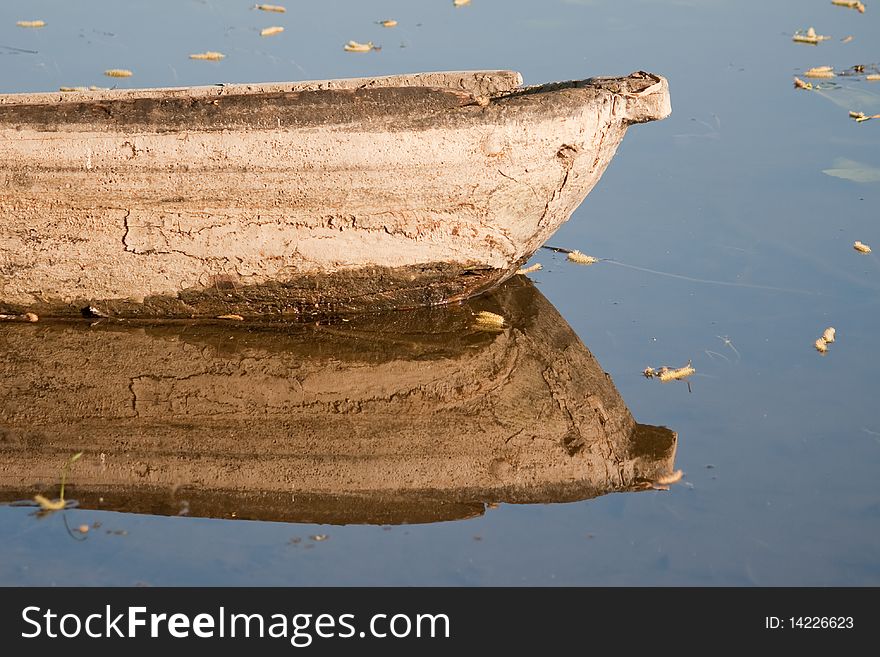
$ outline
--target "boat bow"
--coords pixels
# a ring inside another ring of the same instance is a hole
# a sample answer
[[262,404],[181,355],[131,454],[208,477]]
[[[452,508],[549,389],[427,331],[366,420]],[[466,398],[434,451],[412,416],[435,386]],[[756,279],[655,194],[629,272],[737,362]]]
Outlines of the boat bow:
[[190,88],[0,95],[0,314],[71,315],[90,307],[114,316],[185,317],[225,314],[309,316],[450,303],[484,292],[509,277],[573,213],[602,175],[629,125],[662,118],[670,112],[667,80],[647,72],[522,88],[520,74],[508,71],[421,73],[382,78]]

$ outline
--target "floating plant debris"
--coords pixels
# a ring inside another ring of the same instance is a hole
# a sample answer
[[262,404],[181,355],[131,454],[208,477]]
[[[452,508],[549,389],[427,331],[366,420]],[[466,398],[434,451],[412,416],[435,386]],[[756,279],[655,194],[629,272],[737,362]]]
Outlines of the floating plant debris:
[[796,76],[794,79],[794,87],[800,89],[813,90],[813,86],[810,82],[805,82]]
[[501,315],[487,311],[481,311],[476,316],[476,327],[482,330],[502,330],[505,326],[505,318]]
[[260,36],[264,36],[263,37],[275,35],[283,32],[285,27],[279,26],[271,26],[266,28],[265,28],[260,31]]
[[866,115],[862,112],[849,111],[849,117],[860,123],[868,120],[880,118],[880,114],[870,115]]
[[284,6],[267,4],[256,4],[255,9],[268,12],[285,13],[286,9]]
[[215,317],[218,319],[238,321],[243,321],[244,317],[240,315],[236,314],[226,314]]
[[665,486],[679,482],[683,476],[683,471],[679,469],[667,475],[662,476],[657,479],[655,483],[661,485]]
[[584,254],[577,250],[572,250],[567,255],[567,260],[582,265],[591,265],[600,262],[598,258]]
[[831,4],[836,6],[848,8],[855,9],[860,13],[864,13],[866,8],[864,4],[857,0],[831,0]]
[[131,77],[133,74],[131,70],[125,69],[109,69],[104,71],[104,75],[110,77],[120,78],[124,78]]
[[855,38],[851,35],[847,35],[847,36],[841,39],[841,43],[845,44],[850,42]]
[[692,366],[690,359],[686,366],[679,368],[672,368],[667,366],[663,366],[658,368],[648,367],[643,370],[643,375],[647,378],[657,378],[663,383],[676,380],[682,380],[692,375],[697,371]]
[[868,254],[872,252],[872,250],[870,246],[859,241],[854,241],[853,248],[857,251],[863,253]]
[[36,494],[33,499],[40,507],[41,511],[48,512],[64,509],[66,505],[64,494],[66,482],[67,473],[71,465],[82,457],[83,452],[78,452],[68,459],[62,468],[62,472],[59,499],[51,500],[40,494]]
[[26,28],[41,28],[46,25],[45,21],[41,20],[24,20],[23,21],[19,21],[15,24],[19,27]]
[[224,59],[225,55],[222,53],[214,51],[205,51],[207,52],[191,54],[189,56],[190,59],[197,60],[218,61]]
[[834,78],[836,74],[831,66],[822,66],[811,68],[804,72],[804,77],[819,78]]
[[806,32],[798,31],[793,35],[792,40],[795,42],[816,45],[822,41],[830,39],[832,37],[817,34],[814,28],[810,27]]
[[362,43],[351,40],[344,45],[344,50],[348,52],[369,52],[375,48],[372,42]]
[[66,502],[62,499],[51,500],[40,494],[36,494],[33,499],[39,506],[42,511],[55,511],[63,509],[66,505]]
[[661,382],[666,382],[683,379],[690,376],[696,372],[695,368],[693,368],[690,361],[686,366],[679,368],[663,368],[663,370],[659,372],[659,377]]
[[17,321],[34,323],[39,321],[39,318],[37,314],[30,312],[21,315],[7,314],[0,314],[0,321]]
[[538,263],[526,268],[521,268],[515,273],[519,275],[524,275],[538,271],[542,269],[542,265],[539,263]]

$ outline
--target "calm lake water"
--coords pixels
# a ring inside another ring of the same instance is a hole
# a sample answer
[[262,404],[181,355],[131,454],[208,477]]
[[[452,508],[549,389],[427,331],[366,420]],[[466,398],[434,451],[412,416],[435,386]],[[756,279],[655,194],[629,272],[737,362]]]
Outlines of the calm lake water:
[[[288,3],[287,14],[260,13],[242,1],[35,1],[0,6],[0,92],[47,91],[63,86],[159,86],[350,77],[414,71],[507,68],[521,71],[527,84],[647,70],[669,77],[674,114],[664,122],[633,126],[601,182],[549,243],[614,260],[579,268],[546,249],[535,255],[545,269],[530,276],[541,294],[593,354],[638,422],[672,428],[679,435],[674,465],[686,474],[668,491],[620,492],[567,503],[502,504],[463,519],[413,523],[351,524],[200,518],[194,500],[186,517],[75,509],[37,518],[32,507],[0,506],[0,584],[132,584],[719,585],[880,585],[880,415],[878,409],[880,287],[880,119],[855,123],[846,112],[880,113],[880,84],[858,76],[824,81],[819,92],[793,89],[793,77],[814,66],[876,65],[880,5],[862,14],[819,0],[726,2],[707,0],[573,0],[546,2],[482,0],[454,9],[450,0]],[[662,384],[641,376],[645,366],[682,365],[691,360],[698,373],[689,382]],[[833,38],[814,47],[791,42],[793,32],[810,27]],[[8,351],[19,342],[0,325],[0,360],[35,357]],[[823,356],[812,345],[828,325],[837,329],[837,340]],[[342,52],[349,38],[383,46],[365,55]],[[222,62],[190,61],[187,54],[209,50],[225,52]],[[131,68],[134,77],[116,81],[101,75],[108,68]],[[42,29],[19,29],[16,20],[45,19]],[[260,28],[281,25],[284,33],[261,39]],[[856,239],[876,248],[869,256],[853,251]],[[217,348],[215,358],[237,359],[240,351]],[[67,529],[101,523],[84,536]],[[393,30],[375,24],[386,17],[400,22]],[[473,416],[474,437],[484,421]],[[58,453],[58,469],[72,451]]]

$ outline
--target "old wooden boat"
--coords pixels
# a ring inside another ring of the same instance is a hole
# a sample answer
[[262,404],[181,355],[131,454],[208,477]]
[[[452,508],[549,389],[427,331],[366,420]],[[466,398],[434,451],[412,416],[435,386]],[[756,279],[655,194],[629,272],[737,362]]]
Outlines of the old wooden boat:
[[439,304],[471,297],[505,280],[569,217],[602,175],[629,125],[663,118],[671,111],[666,79],[647,73],[523,87],[520,74],[508,71],[415,74],[378,78],[280,84],[230,85],[195,88],[0,95],[0,313],[71,314],[90,306],[110,315],[183,317],[234,312],[245,315],[340,312]]
[[[68,475],[66,493],[82,507],[133,512],[337,523],[425,522],[475,516],[490,502],[539,503],[581,500],[609,493],[642,490],[673,471],[677,438],[669,429],[638,424],[602,367],[553,307],[525,277],[517,276],[486,295],[453,307],[352,317],[351,321],[321,324],[255,323],[224,325],[206,320],[68,320],[4,325],[0,340],[0,501],[28,500],[36,493],[57,497],[61,467],[73,453],[84,452]],[[505,315],[510,327],[493,332],[475,328],[474,314],[482,309]]]

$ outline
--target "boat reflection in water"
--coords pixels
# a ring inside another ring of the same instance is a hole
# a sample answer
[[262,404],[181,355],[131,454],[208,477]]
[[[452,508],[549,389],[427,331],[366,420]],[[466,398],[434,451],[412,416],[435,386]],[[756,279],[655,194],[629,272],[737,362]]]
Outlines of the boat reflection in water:
[[[0,498],[7,501],[57,495],[61,467],[76,451],[85,453],[71,468],[65,496],[86,508],[143,513],[324,523],[418,523],[482,515],[486,502],[541,503],[581,500],[613,492],[642,490],[673,470],[677,434],[666,428],[636,424],[610,378],[554,308],[526,278],[519,275],[492,293],[458,306],[359,317],[321,325],[218,321],[147,323],[106,320],[71,323],[3,324],[0,330]],[[483,310],[505,316],[504,330],[479,330],[473,316]]]

